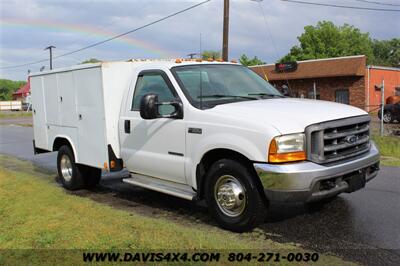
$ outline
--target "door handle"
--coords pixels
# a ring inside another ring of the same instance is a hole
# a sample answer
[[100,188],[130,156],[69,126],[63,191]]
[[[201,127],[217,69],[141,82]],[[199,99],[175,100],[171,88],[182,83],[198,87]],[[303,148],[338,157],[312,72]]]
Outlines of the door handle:
[[129,134],[131,133],[130,120],[125,120],[124,123],[124,129],[125,133]]

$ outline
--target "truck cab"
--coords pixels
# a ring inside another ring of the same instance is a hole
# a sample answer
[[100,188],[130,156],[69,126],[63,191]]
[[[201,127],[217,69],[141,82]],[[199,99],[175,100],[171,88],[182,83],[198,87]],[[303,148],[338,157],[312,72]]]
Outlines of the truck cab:
[[[97,88],[101,105],[92,110],[99,121],[96,125],[78,116],[77,125],[87,123],[84,130],[77,131],[82,141],[74,143],[73,137],[66,138],[71,130],[62,125],[53,125],[62,141],[54,145],[58,134],[47,134],[46,146],[34,144],[37,151],[49,151],[58,150],[58,168],[61,179],[66,188],[75,189],[97,185],[102,171],[117,171],[124,167],[131,175],[121,181],[186,199],[205,203],[219,224],[224,228],[239,232],[250,230],[263,221],[268,213],[268,206],[271,201],[311,203],[334,197],[343,192],[352,192],[363,188],[367,182],[377,175],[379,167],[379,152],[370,138],[370,118],[365,111],[351,106],[330,102],[285,97],[265,80],[246,67],[236,63],[176,60],[151,62],[133,61],[122,64],[94,64],[92,69],[98,69],[103,75],[79,76],[88,83],[95,78],[98,85],[84,97],[96,97]],[[80,69],[67,69],[74,80],[74,91],[86,90],[73,75]],[[34,118],[34,123],[42,127],[50,124],[43,118]],[[87,137],[94,149],[98,149],[97,153],[88,149],[82,142]],[[45,96],[46,88],[41,87],[42,97],[37,93],[37,99]],[[35,133],[35,140],[44,130],[39,128]],[[92,160],[81,160],[87,156],[98,157]],[[33,96],[35,92],[34,84],[40,84],[33,79]],[[92,131],[94,127],[101,130]]]

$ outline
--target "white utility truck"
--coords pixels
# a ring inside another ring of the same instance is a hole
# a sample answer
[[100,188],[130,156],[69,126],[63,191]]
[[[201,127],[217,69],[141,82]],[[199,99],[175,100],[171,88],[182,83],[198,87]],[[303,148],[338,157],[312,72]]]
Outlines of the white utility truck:
[[310,203],[332,198],[343,192],[352,192],[364,187],[366,182],[377,176],[379,168],[379,152],[370,139],[370,117],[363,110],[350,106],[331,102],[283,97],[276,89],[250,69],[236,63],[180,60],[172,61],[131,61],[124,62],[109,62],[83,65],[32,74],[31,79],[34,128],[34,145],[35,153],[58,151],[57,165],[60,178],[65,188],[73,190],[92,187],[99,182],[102,171],[119,171],[125,167],[131,174],[123,182],[206,204],[215,218],[222,227],[238,232],[249,230],[264,220],[270,201],[294,201]]

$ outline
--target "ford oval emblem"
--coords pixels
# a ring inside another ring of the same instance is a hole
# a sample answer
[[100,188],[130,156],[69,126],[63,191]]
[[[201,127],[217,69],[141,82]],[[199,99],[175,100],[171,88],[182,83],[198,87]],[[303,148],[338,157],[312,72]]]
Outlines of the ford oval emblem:
[[355,143],[358,139],[359,138],[355,135],[348,135],[350,136],[346,136],[344,140],[346,140],[344,141],[350,144]]

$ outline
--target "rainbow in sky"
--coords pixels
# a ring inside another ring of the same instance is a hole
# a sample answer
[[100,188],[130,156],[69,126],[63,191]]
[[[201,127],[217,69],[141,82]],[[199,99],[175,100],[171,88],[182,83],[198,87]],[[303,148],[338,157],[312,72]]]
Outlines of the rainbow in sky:
[[[0,18],[0,26],[5,27],[12,27],[28,29],[30,28],[37,29],[54,31],[63,32],[72,32],[84,35],[87,35],[104,38],[104,39],[112,37],[120,33],[117,33],[108,31],[91,26],[82,24],[75,24],[56,22],[57,21],[22,19],[12,19]],[[126,44],[134,48],[150,54],[154,54],[156,57],[163,58],[170,58],[175,57],[173,53],[165,49],[159,47],[151,43],[129,37],[126,35],[112,41]]]

